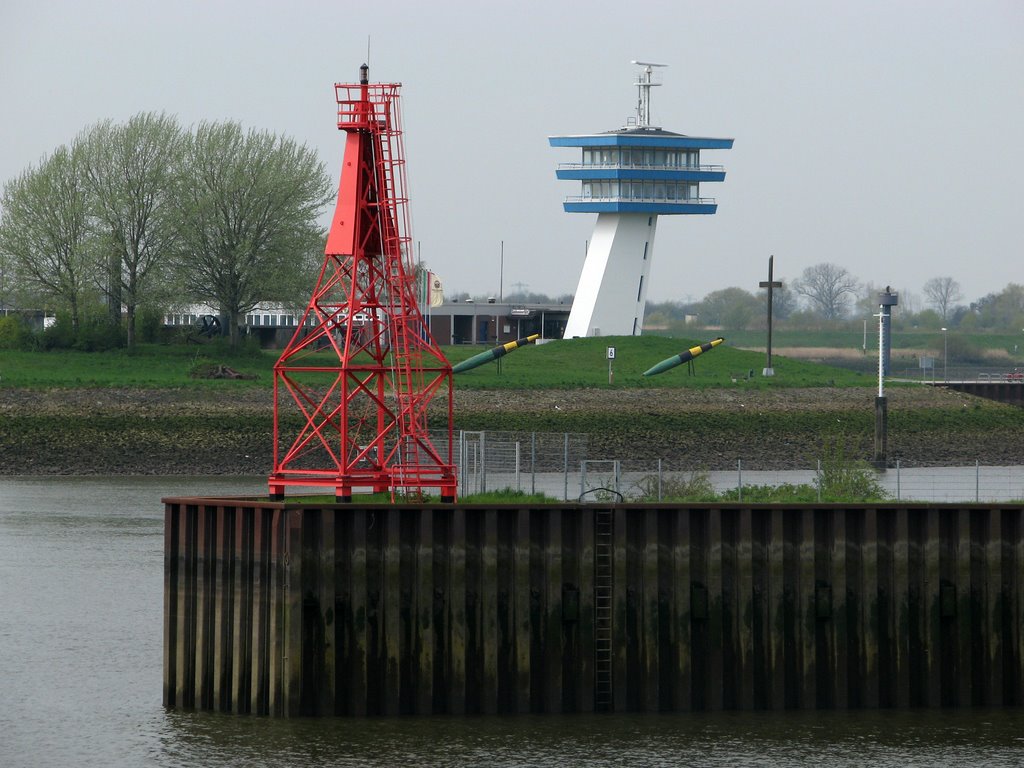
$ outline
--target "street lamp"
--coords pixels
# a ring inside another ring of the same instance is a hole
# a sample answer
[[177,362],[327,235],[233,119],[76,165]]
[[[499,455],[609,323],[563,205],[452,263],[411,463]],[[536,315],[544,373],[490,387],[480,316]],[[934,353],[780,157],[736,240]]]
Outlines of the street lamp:
[[947,370],[948,360],[947,331],[947,327],[942,327],[941,329],[943,333],[944,347],[944,382],[948,381],[947,375],[948,369]]

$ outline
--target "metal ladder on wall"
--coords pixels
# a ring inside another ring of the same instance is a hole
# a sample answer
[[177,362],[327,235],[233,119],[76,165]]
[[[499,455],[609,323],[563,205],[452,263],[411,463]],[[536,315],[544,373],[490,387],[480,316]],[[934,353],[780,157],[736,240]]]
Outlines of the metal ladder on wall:
[[612,569],[613,526],[613,511],[609,509],[596,509],[595,514],[595,580],[594,585],[595,612],[594,635],[595,659],[595,711],[611,711],[613,706],[612,659],[613,574]]

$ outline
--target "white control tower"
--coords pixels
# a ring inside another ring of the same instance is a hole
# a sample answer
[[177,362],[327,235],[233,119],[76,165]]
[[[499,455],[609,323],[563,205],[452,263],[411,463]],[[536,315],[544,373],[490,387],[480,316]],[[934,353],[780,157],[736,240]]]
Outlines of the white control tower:
[[643,68],[636,83],[638,94],[636,114],[623,128],[605,133],[549,137],[550,146],[582,148],[580,162],[559,164],[556,178],[581,182],[579,194],[565,199],[564,211],[578,213],[597,213],[597,218],[563,338],[610,335],[640,335],[641,331],[658,215],[713,214],[718,210],[714,199],[700,197],[700,182],[722,182],[726,176],[722,166],[701,164],[700,150],[732,148],[733,139],[685,136],[651,124],[650,89],[661,84],[652,81],[653,69],[664,64],[633,62]]

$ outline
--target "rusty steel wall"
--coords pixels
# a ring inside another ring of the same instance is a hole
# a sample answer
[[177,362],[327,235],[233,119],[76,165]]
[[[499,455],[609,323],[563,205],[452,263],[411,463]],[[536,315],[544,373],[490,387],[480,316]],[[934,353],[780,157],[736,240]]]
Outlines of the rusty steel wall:
[[[228,499],[166,499],[164,704],[175,707],[282,716],[595,711],[660,711],[1021,705],[1024,701],[1024,543],[1021,505],[725,505],[401,506],[309,506]],[[596,619],[602,592],[594,577],[601,557],[610,557],[610,661],[596,653],[604,624]],[[607,665],[610,697],[596,690],[601,664]],[[602,515],[611,525],[607,541],[596,533]]]

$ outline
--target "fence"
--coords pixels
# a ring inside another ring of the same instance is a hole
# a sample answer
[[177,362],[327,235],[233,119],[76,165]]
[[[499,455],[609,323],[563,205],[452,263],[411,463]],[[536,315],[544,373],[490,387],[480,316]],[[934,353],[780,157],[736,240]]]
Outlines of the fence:
[[[745,490],[755,486],[808,485],[821,490],[822,461],[801,469],[778,470],[761,467],[755,462],[739,461],[734,469],[708,471],[702,467],[664,460],[637,460],[624,457],[592,459],[587,456],[587,436],[583,434],[515,432],[460,432],[455,435],[454,455],[457,463],[460,496],[507,490],[544,494],[560,500],[613,501],[661,500],[671,491],[683,485],[708,484],[717,492],[735,491],[741,501]],[[998,502],[1024,499],[1024,466],[989,466],[979,464],[954,467],[922,467],[899,461],[887,470],[871,470],[873,477],[890,499],[901,501],[969,502]]]
[[1024,370],[1011,363],[998,367],[989,365],[953,366],[944,366],[941,358],[933,360],[930,366],[906,367],[895,371],[894,376],[901,379],[926,382],[972,382],[981,383],[1004,382],[1024,382]]
[[[565,499],[575,497],[569,479],[587,455],[587,435],[571,433],[501,432],[468,431],[462,430],[454,436],[457,441],[453,451],[457,465],[460,496],[507,489],[532,493],[543,493]],[[435,444],[443,444],[444,436],[440,435],[435,438]],[[557,487],[560,477],[561,487]]]

